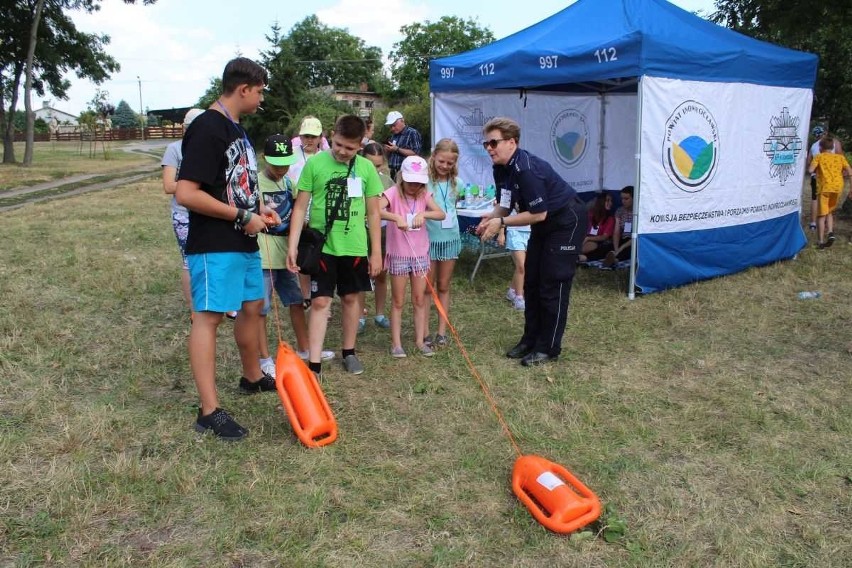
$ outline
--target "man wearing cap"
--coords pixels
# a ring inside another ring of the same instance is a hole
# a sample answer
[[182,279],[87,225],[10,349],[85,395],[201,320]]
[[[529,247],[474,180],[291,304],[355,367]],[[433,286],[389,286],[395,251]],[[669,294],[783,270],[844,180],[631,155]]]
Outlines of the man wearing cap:
[[390,174],[391,178],[396,180],[396,175],[399,170],[404,159],[409,156],[419,155],[422,148],[422,139],[420,134],[417,130],[410,126],[406,125],[403,115],[398,111],[390,111],[387,116],[385,125],[390,127],[392,135],[390,139],[385,143],[384,148],[387,154]]

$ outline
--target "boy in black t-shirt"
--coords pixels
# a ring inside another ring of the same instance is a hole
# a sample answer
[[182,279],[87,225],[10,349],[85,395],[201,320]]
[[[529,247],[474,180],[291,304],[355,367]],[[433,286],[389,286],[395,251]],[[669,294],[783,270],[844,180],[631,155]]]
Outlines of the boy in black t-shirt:
[[260,258],[256,235],[267,228],[281,223],[278,215],[259,200],[256,156],[246,133],[238,122],[242,115],[255,113],[262,100],[268,73],[260,66],[247,58],[236,58],[226,65],[222,79],[223,95],[192,123],[182,142],[183,156],[176,193],[177,202],[189,209],[189,233],[186,246],[194,310],[189,342],[190,363],[201,403],[195,428],[199,432],[211,431],[224,440],[239,440],[249,433],[219,407],[215,379],[216,331],[224,312],[241,310],[233,328],[243,368],[239,389],[244,394],[275,390],[274,379],[261,372],[258,357],[258,323],[264,295]]

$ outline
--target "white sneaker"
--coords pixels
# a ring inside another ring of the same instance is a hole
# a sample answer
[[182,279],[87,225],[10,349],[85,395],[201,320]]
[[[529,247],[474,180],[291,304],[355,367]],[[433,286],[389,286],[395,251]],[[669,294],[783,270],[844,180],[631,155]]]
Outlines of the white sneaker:
[[516,291],[512,288],[510,287],[507,292],[506,297],[506,299],[510,302],[514,302],[517,295]]
[[274,361],[271,358],[264,360],[262,358],[260,366],[263,373],[274,378],[276,375],[276,369]]
[[[323,350],[321,353],[321,361],[328,361],[335,358],[335,354],[333,351]],[[300,358],[305,361],[309,361],[309,350],[299,351],[297,353]]]
[[514,309],[522,311],[525,310],[525,300],[523,296],[516,296],[513,301],[513,305]]

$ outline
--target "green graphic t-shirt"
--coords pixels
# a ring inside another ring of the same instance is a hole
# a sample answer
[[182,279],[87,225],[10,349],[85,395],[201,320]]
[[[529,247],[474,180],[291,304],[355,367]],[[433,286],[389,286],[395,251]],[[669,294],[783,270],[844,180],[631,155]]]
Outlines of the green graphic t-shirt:
[[333,215],[334,221],[322,252],[336,256],[367,256],[366,197],[378,197],[384,189],[375,168],[371,162],[362,156],[357,156],[349,178],[360,179],[362,197],[348,197],[347,172],[350,164],[337,162],[329,150],[316,155],[306,163],[298,181],[297,190],[309,192],[312,196],[309,227],[325,232],[326,220],[332,207],[340,200],[340,206],[337,212]]

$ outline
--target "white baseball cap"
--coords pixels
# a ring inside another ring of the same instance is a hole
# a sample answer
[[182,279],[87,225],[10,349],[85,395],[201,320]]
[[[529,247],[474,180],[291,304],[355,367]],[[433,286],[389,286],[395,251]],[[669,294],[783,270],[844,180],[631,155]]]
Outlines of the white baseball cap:
[[183,122],[183,127],[189,127],[193,120],[206,111],[204,109],[196,108],[192,108],[186,112]]
[[388,113],[386,120],[385,125],[390,125],[394,124],[398,120],[403,118],[403,114],[397,111],[392,111]]
[[407,156],[402,163],[400,170],[402,178],[405,182],[427,184],[429,180],[428,171],[428,165],[425,159],[419,156]]

